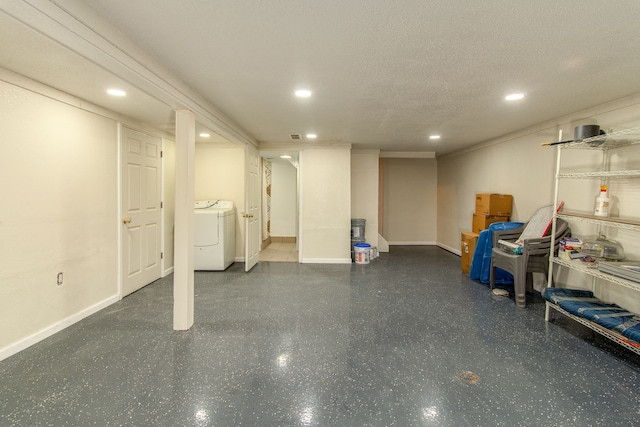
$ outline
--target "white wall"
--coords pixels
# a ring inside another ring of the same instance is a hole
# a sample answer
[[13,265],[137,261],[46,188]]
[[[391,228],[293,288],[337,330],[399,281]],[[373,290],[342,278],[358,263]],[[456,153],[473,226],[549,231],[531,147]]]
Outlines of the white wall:
[[[526,222],[537,208],[552,203],[554,196],[554,178],[557,151],[555,147],[541,147],[541,142],[557,140],[559,129],[563,131],[564,139],[572,139],[575,126],[585,124],[598,124],[604,129],[620,130],[640,126],[640,94],[610,103],[574,113],[507,136],[489,141],[460,152],[438,158],[438,242],[441,246],[460,254],[460,232],[471,230],[472,214],[475,208],[475,192],[505,193],[514,195],[514,206],[512,220]],[[565,201],[565,209],[587,213],[592,212],[599,185],[598,180],[562,180],[560,199]],[[617,286],[610,286],[598,281],[595,293],[604,300],[615,302],[635,312],[640,312],[640,293]],[[598,169],[601,161],[599,153],[594,151],[578,153],[573,150],[565,150],[563,164],[576,170]],[[640,210],[640,201],[637,190],[617,195],[612,185],[612,199],[618,206],[620,216],[637,217]],[[612,237],[622,242],[629,259],[640,259],[640,252],[638,235],[613,230],[604,230]],[[564,270],[557,278],[562,286],[591,289],[591,279],[581,274]],[[595,237],[595,227],[587,224],[571,223],[572,232],[579,237]],[[637,157],[624,156],[617,161],[625,163],[624,168],[640,169],[640,162]],[[537,277],[536,288],[540,290],[544,283],[543,278]]]
[[[117,122],[0,81],[0,137],[3,153],[0,157],[0,312],[0,357],[29,343],[35,336],[54,332],[82,316],[118,299],[118,236],[120,228],[118,221],[118,165]],[[55,284],[58,272],[65,273],[62,287]]]
[[351,215],[350,208],[351,204],[350,177],[350,146],[336,146],[323,148],[306,148],[300,154],[300,205],[302,218],[300,225],[300,250],[303,263],[351,263],[350,250]]
[[351,150],[351,212],[352,218],[365,219],[365,238],[367,242],[376,247],[378,246],[378,196],[379,154],[379,150]]
[[435,159],[427,158],[384,158],[384,212],[383,235],[390,245],[409,244],[436,244],[437,186],[437,174],[438,166]]
[[195,151],[195,200],[202,200],[233,200],[237,211],[236,218],[236,259],[244,257],[244,221],[241,216],[245,208],[245,148],[220,146],[212,144],[197,143]]
[[271,223],[271,236],[282,237],[296,237],[297,210],[297,169],[289,163],[272,162],[271,201],[271,215],[270,219]]
[[472,231],[472,216],[475,210],[475,194],[488,192],[495,193],[512,194],[514,198],[511,220],[526,222],[537,208],[553,202],[553,180],[555,164],[555,148],[539,146],[541,142],[555,140],[556,129],[526,134],[494,144],[483,146],[457,154],[438,158],[437,201],[438,242],[449,249],[460,250],[460,236],[462,231]]
[[[553,199],[556,152],[555,147],[542,147],[541,142],[557,140],[560,128],[567,139],[573,138],[574,126],[582,124],[598,124],[603,128],[623,129],[636,126],[640,121],[640,94],[541,124],[504,137],[485,142],[460,152],[438,157],[438,213],[437,217],[438,243],[448,248],[459,250],[461,232],[471,230],[472,216],[475,209],[475,193],[487,192],[512,194],[514,198],[512,221],[527,221],[538,207],[552,203]],[[594,191],[581,187],[577,190],[584,193],[586,197],[595,197]],[[592,183],[593,189],[597,189],[597,183]]]

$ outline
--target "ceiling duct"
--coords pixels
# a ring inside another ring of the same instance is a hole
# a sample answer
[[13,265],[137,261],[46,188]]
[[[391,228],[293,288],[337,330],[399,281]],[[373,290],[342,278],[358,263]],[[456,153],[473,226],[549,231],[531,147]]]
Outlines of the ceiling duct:
[[290,134],[289,136],[291,140],[301,140],[302,138],[303,137],[299,134]]

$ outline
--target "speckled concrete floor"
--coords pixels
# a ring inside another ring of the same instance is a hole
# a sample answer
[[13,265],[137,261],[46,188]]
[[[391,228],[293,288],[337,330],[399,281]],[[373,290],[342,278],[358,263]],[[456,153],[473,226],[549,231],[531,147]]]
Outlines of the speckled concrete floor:
[[543,322],[543,302],[534,294],[527,309],[518,309],[512,299],[492,296],[487,286],[470,280],[459,269],[460,258],[436,247],[396,247],[368,265],[305,265],[281,263],[260,263],[247,275],[237,263],[225,272],[196,272],[196,323],[190,332],[171,331],[172,277],[162,279],[83,321],[0,363],[0,426],[499,426],[628,426],[640,424],[640,359],[567,319],[557,318],[553,324]]

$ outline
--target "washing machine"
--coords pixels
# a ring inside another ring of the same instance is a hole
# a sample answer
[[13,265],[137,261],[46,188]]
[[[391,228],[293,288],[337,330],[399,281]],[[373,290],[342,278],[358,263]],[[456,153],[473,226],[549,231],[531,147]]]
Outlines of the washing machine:
[[233,201],[213,200],[195,201],[194,240],[194,270],[200,270],[219,271],[224,270],[234,262],[236,249],[235,243],[236,239],[235,233],[236,211]]

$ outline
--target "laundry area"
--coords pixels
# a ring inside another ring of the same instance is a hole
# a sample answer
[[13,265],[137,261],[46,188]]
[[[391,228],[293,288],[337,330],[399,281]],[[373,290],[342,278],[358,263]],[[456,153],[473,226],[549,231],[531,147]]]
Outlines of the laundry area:
[[236,211],[233,201],[215,200],[195,201],[194,236],[194,270],[222,271],[229,267],[235,260],[236,248]]
[[244,174],[245,170],[245,149],[214,136],[208,138],[200,137],[195,150],[195,191],[194,222],[194,270],[221,271],[226,269],[234,262],[244,259],[244,220],[242,216],[245,204]]

